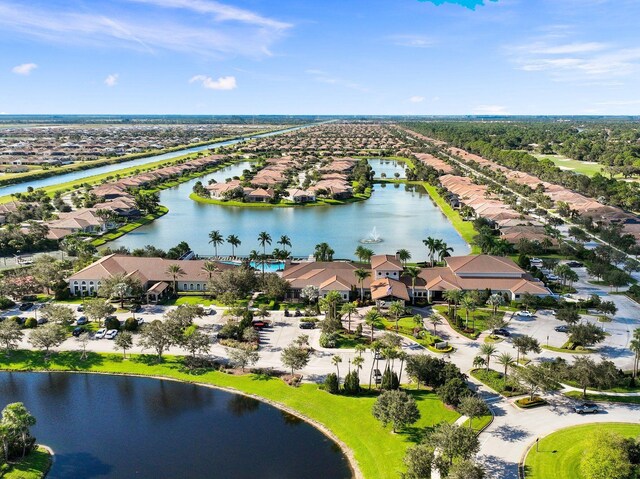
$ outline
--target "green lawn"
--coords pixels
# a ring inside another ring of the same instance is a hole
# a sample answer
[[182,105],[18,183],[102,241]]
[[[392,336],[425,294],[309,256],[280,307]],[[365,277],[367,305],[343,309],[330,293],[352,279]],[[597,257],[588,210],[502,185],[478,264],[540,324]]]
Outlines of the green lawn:
[[33,451],[21,461],[13,466],[8,472],[1,476],[4,479],[39,479],[45,477],[46,473],[49,469],[51,464],[51,456],[45,448],[38,446],[36,450]]
[[534,156],[539,159],[549,159],[557,166],[563,169],[568,169],[577,173],[585,175],[590,177],[595,175],[597,173],[602,173],[602,169],[603,165],[598,163],[586,162],[570,159],[561,155],[552,155],[534,154]]
[[590,354],[596,352],[592,349],[569,349],[560,347],[556,347],[552,346],[542,345],[542,349],[545,349],[550,351],[563,353],[574,354]]
[[[398,334],[402,335],[409,338],[434,352],[441,353],[448,353],[453,351],[452,347],[445,349],[438,350],[433,345],[443,340],[441,338],[432,334],[431,330],[426,330],[422,333],[420,339],[413,336],[413,331],[417,324],[413,321],[413,317],[402,317],[398,322]],[[381,323],[384,329],[395,332],[396,330],[396,322],[390,318],[384,318]]]
[[[591,394],[587,393],[585,400],[589,401],[608,402],[617,403],[640,404],[640,396],[615,396],[600,394]],[[575,399],[583,400],[582,393],[581,391],[570,391],[563,394],[566,396]]]
[[289,208],[293,207],[298,208],[325,206],[340,205],[362,201],[370,198],[370,194],[355,194],[350,198],[343,200],[325,198],[319,199],[313,202],[303,203],[297,203],[286,200],[281,200],[277,203],[249,202],[233,200],[222,200],[210,198],[205,198],[194,193],[191,193],[189,198],[194,201],[205,204],[211,204],[230,207],[251,208]]
[[[448,318],[447,310],[449,309],[447,305],[439,305],[432,308],[441,314],[455,331],[462,335],[471,339],[477,339],[481,332],[487,329],[487,320],[492,316],[492,309],[479,309],[469,314],[468,324],[469,328],[473,328],[473,332],[469,332],[464,330]],[[467,317],[465,309],[458,307],[457,314],[462,325],[464,327],[467,322]],[[496,315],[503,317],[505,312],[499,310]]]
[[603,423],[599,424],[589,424],[562,429],[543,438],[539,441],[537,453],[535,445],[529,452],[525,461],[526,479],[579,479],[583,477],[579,471],[580,460],[587,441],[597,429],[605,430],[617,433],[625,437],[637,437],[640,433],[640,425],[623,423]]
[[475,369],[471,371],[470,375],[495,391],[507,397],[517,396],[525,393],[523,391],[515,389],[510,386],[505,385],[504,374],[489,368],[488,372],[486,369]]
[[61,352],[53,355],[50,361],[45,365],[42,352],[20,350],[13,353],[9,361],[4,355],[0,356],[0,370],[64,370],[131,374],[173,378],[183,381],[214,385],[233,389],[265,398],[293,409],[328,428],[351,449],[365,478],[383,478],[398,477],[403,468],[402,459],[407,448],[418,439],[423,428],[444,421],[454,422],[460,414],[445,407],[433,392],[407,390],[417,401],[422,417],[415,425],[398,434],[393,434],[389,428],[384,428],[372,416],[371,411],[376,396],[349,397],[338,395],[331,395],[321,390],[314,384],[304,384],[298,388],[289,387],[280,379],[251,374],[235,376],[216,371],[193,374],[185,370],[179,357],[166,357],[163,363],[157,364],[148,355],[133,355],[126,361],[118,354],[106,354],[90,353],[86,361],[80,361],[80,352]]
[[92,241],[92,244],[97,247],[103,245],[108,242],[116,239],[144,225],[151,223],[156,219],[168,213],[169,209],[161,205],[159,205],[155,213],[144,216],[135,221],[126,224],[118,228],[114,231],[107,233]]

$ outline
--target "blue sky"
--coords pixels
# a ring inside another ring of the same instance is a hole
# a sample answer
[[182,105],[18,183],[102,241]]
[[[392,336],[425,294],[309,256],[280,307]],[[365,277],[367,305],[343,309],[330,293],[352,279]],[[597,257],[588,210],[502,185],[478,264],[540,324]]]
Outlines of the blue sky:
[[303,114],[640,114],[640,28],[640,1],[634,0],[201,0],[0,0],[0,113]]

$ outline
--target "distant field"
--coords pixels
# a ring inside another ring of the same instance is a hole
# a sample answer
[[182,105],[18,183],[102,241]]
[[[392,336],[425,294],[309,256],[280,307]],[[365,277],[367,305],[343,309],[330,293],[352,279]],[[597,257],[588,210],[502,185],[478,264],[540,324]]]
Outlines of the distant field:
[[534,154],[532,155],[539,159],[549,159],[560,168],[565,169],[589,176],[591,177],[597,173],[601,173],[602,165],[597,163],[579,161],[570,159],[561,155],[552,155]]

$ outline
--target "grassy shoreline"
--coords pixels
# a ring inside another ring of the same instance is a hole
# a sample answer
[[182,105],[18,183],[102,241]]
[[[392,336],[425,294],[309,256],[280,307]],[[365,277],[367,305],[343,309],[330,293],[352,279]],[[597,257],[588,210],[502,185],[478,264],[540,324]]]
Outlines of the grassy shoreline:
[[10,470],[2,475],[1,477],[5,479],[40,479],[45,478],[51,467],[53,462],[53,453],[50,448],[42,445],[37,445],[37,447],[23,459],[13,464]]
[[168,356],[159,364],[149,360],[149,355],[133,355],[127,360],[123,360],[121,354],[91,353],[85,361],[80,361],[80,352],[61,352],[53,355],[50,361],[45,365],[42,352],[20,350],[12,353],[11,359],[0,358],[0,370],[11,371],[63,371],[136,375],[170,379],[216,387],[254,396],[290,410],[327,430],[348,448],[364,478],[397,477],[404,469],[402,459],[407,448],[418,438],[422,428],[444,421],[453,422],[459,417],[458,413],[445,407],[433,392],[422,390],[406,390],[415,398],[423,415],[418,423],[399,434],[392,434],[389,428],[383,428],[370,412],[376,396],[366,394],[356,397],[329,394],[323,391],[315,384],[304,384],[297,388],[290,387],[278,378],[269,378],[252,374],[235,376],[216,371],[209,371],[195,375],[184,370],[179,358]]

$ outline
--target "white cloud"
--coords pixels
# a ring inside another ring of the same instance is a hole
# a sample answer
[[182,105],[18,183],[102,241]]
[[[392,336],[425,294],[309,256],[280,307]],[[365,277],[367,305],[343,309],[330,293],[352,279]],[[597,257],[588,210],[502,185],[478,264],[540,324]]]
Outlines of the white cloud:
[[425,99],[425,97],[421,96],[413,96],[409,98],[409,101],[413,103],[420,103],[424,101]]
[[[137,14],[124,10],[110,9],[108,13],[93,4],[89,10],[62,9],[26,2],[19,4],[0,0],[0,29],[40,40],[49,43],[53,42],[83,47],[128,48],[154,53],[158,50],[169,50],[211,57],[225,57],[236,55],[255,57],[271,55],[270,47],[285,34],[292,25],[255,14],[251,12],[211,1],[197,0],[130,0],[148,4],[147,11]],[[170,7],[184,10],[184,15],[170,14],[165,10]]]
[[207,89],[220,90],[232,90],[237,88],[237,84],[235,76],[229,76],[221,77],[216,80],[210,77],[203,75],[196,75],[189,80],[189,83],[193,83],[196,82],[201,83],[203,87]]
[[607,48],[607,44],[595,42],[587,42],[583,43],[572,43],[557,45],[547,45],[543,43],[539,43],[528,46],[527,48],[531,53],[544,54],[568,54],[585,53],[601,51]]
[[110,74],[105,78],[104,82],[107,86],[111,87],[116,86],[119,80],[119,74],[115,73],[117,74]]
[[507,115],[508,113],[506,106],[496,105],[478,105],[473,109],[473,113],[477,115]]
[[394,45],[406,47],[419,48],[426,48],[430,47],[436,43],[432,38],[423,35],[411,34],[399,34],[389,36],[388,38]]
[[11,71],[16,74],[23,75],[30,75],[31,72],[37,68],[37,64],[33,63],[24,63],[13,67]]

